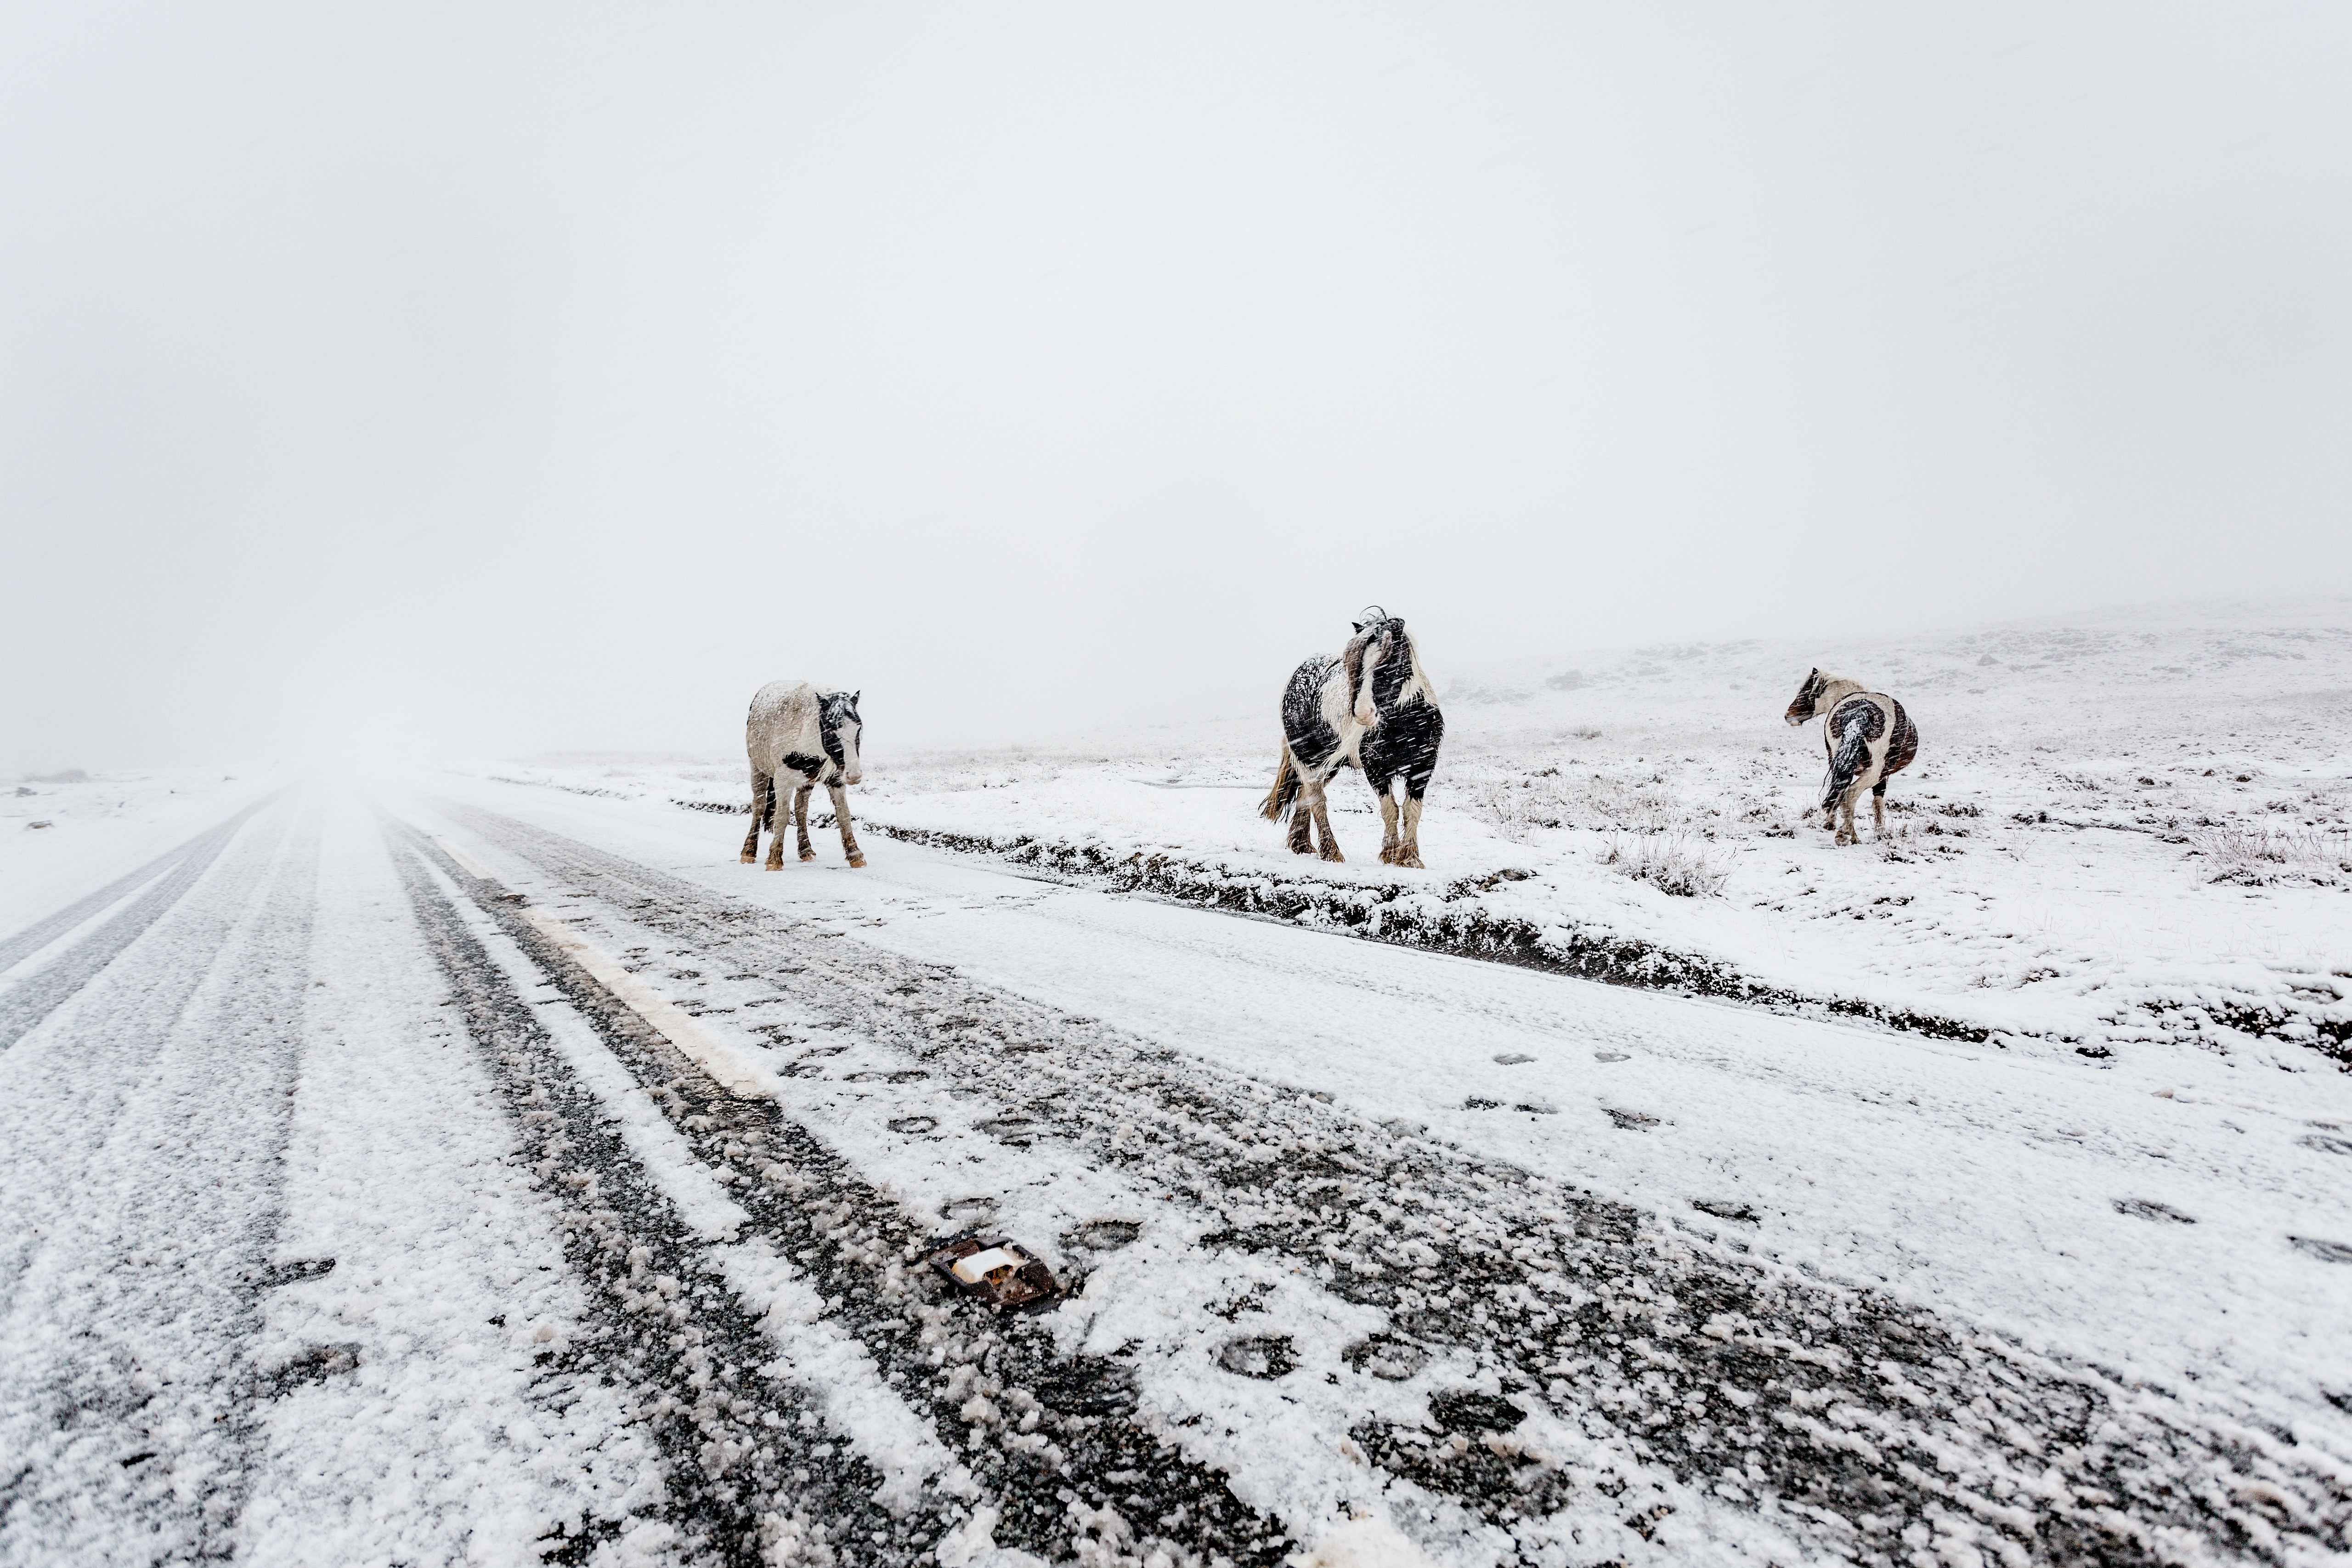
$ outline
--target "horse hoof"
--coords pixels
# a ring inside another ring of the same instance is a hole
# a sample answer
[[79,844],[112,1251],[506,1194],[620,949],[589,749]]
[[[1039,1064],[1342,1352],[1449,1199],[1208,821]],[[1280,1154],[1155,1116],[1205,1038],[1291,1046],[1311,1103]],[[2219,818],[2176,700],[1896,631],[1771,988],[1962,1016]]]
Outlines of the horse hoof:
[[1343,854],[1334,849],[1327,849],[1321,852],[1320,857],[1323,860],[1335,863],[1344,863],[1345,858]]
[[744,852],[740,857],[740,862],[746,865],[754,864],[757,858],[754,852]]
[[783,868],[781,861],[770,860],[764,865],[763,869],[772,872],[781,871]]
[[847,863],[851,868],[864,868],[867,863],[862,855],[851,857]]
[[806,851],[801,853],[799,857],[800,860],[804,863],[813,862],[817,858],[814,851]]
[[1403,868],[1421,869],[1425,868],[1423,863],[1417,856],[1407,856],[1399,858],[1395,864]]

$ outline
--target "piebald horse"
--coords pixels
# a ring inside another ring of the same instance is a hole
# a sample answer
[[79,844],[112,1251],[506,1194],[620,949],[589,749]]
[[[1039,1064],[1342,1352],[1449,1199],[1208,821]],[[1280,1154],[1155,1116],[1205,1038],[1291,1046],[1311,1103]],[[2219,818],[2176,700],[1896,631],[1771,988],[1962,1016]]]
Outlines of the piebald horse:
[[1797,727],[1825,714],[1824,741],[1830,762],[1820,806],[1825,813],[1823,827],[1836,829],[1835,844],[1845,847],[1858,841],[1853,809],[1864,789],[1872,791],[1875,836],[1885,837],[1885,796],[1888,779],[1915,760],[1918,744],[1918,733],[1900,703],[1885,694],[1868,691],[1857,681],[1812,668],[1785,713],[1786,723]]
[[[1434,691],[1402,621],[1374,605],[1354,626],[1354,635],[1339,655],[1312,657],[1297,668],[1284,694],[1280,710],[1285,736],[1273,788],[1262,805],[1262,815],[1274,821],[1288,820],[1288,847],[1300,855],[1316,851],[1309,823],[1319,835],[1322,859],[1344,861],[1328,820],[1326,785],[1341,767],[1360,767],[1380,802],[1383,821],[1382,863],[1422,869],[1417,837],[1424,794],[1433,773],[1444,727]],[[1393,786],[1402,782],[1402,804]]]
[[746,729],[751,794],[751,826],[741,848],[740,862],[751,865],[757,857],[760,833],[764,826],[774,830],[764,869],[782,870],[784,824],[776,820],[780,786],[789,791],[786,816],[796,820],[799,859],[814,860],[808,827],[809,795],[819,782],[827,785],[848,866],[860,868],[866,864],[853,833],[845,786],[862,782],[858,691],[821,692],[810,683],[777,680],[761,687],[751,702]]

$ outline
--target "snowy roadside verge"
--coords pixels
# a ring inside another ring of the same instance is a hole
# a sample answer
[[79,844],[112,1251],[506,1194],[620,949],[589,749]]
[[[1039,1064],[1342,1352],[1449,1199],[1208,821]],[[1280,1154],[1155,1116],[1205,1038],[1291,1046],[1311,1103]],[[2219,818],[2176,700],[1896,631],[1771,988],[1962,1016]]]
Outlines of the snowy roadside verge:
[[[1628,986],[1730,1001],[1788,1015],[1864,1022],[1919,1036],[2104,1061],[2121,1045],[2160,1041],[2255,1057],[2284,1070],[2352,1069],[2352,992],[2341,973],[2322,973],[2290,965],[2214,963],[2191,970],[2163,963],[2111,968],[2078,991],[1973,988],[1961,994],[1800,961],[1759,967],[1663,933],[1636,934],[1643,924],[1713,928],[1705,921],[1656,921],[1634,905],[1644,892],[1572,865],[1501,866],[1424,878],[1376,867],[1331,870],[1309,858],[1144,843],[1129,833],[1057,837],[1019,830],[995,834],[919,818],[965,815],[920,795],[861,799],[855,819],[864,829],[894,840],[1000,862],[1084,885],[1152,897],[1341,934]],[[632,793],[545,777],[498,775],[498,782],[626,800]],[[658,797],[686,812],[741,816],[739,805],[666,790]],[[2010,829],[2056,835],[2081,825],[2060,823]],[[831,829],[830,813],[811,813],[812,830]],[[1807,984],[1805,972],[1832,983]]]
[[1552,921],[1496,906],[1489,896],[1536,875],[1516,868],[1460,879],[1426,889],[1396,883],[1354,883],[1106,844],[1050,840],[1024,836],[1004,839],[893,824],[868,816],[863,825],[893,839],[962,853],[987,856],[1108,887],[1402,945],[1556,972],[1612,984],[1734,999],[1789,1011],[1859,1018],[1937,1037],[1987,1043],[1997,1028],[1928,1011],[1831,994],[1813,994],[1760,980],[1724,960],[1643,940],[1601,924]]

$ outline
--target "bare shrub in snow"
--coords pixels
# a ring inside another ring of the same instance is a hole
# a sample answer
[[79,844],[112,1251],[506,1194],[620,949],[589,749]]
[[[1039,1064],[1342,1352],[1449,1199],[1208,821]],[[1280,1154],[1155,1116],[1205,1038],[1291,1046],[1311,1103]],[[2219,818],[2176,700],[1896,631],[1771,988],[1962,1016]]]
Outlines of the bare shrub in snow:
[[1570,797],[1558,777],[1539,775],[1514,780],[1484,781],[1468,786],[1466,792],[1472,811],[1493,825],[1501,836],[1513,842],[1525,842],[1536,829],[1559,828],[1570,825]]
[[2213,880],[2258,886],[2299,879],[2333,886],[2341,874],[2352,874],[2352,833],[2321,830],[2301,832],[2255,826],[2224,825],[2192,835],[2190,854],[2206,858]]
[[1611,835],[1599,856],[1599,862],[1631,879],[1648,882],[1666,894],[1681,897],[1717,896],[1729,877],[1727,870],[1717,867],[1706,842],[1684,832],[1664,832],[1642,836]]

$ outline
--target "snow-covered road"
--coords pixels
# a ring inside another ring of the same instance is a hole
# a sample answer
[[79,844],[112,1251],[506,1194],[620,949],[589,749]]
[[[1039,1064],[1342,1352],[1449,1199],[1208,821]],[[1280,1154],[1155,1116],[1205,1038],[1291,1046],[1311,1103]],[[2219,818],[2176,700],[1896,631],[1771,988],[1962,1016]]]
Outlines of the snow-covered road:
[[[0,1561],[940,1562],[1042,1559],[1493,1563],[2316,1561],[2347,1550],[2352,1502],[2352,1095],[2341,1076],[2268,1074],[2205,1056],[2081,1066],[1559,978],[1072,887],[898,843],[769,874],[734,863],[741,820],[441,775],[368,799],[339,785],[277,795],[1,942]],[[932,1239],[984,1227],[1030,1243],[1073,1289],[1053,1310],[1002,1319],[939,1291],[918,1261]],[[647,1019],[646,985],[694,1020],[667,1037]]]

